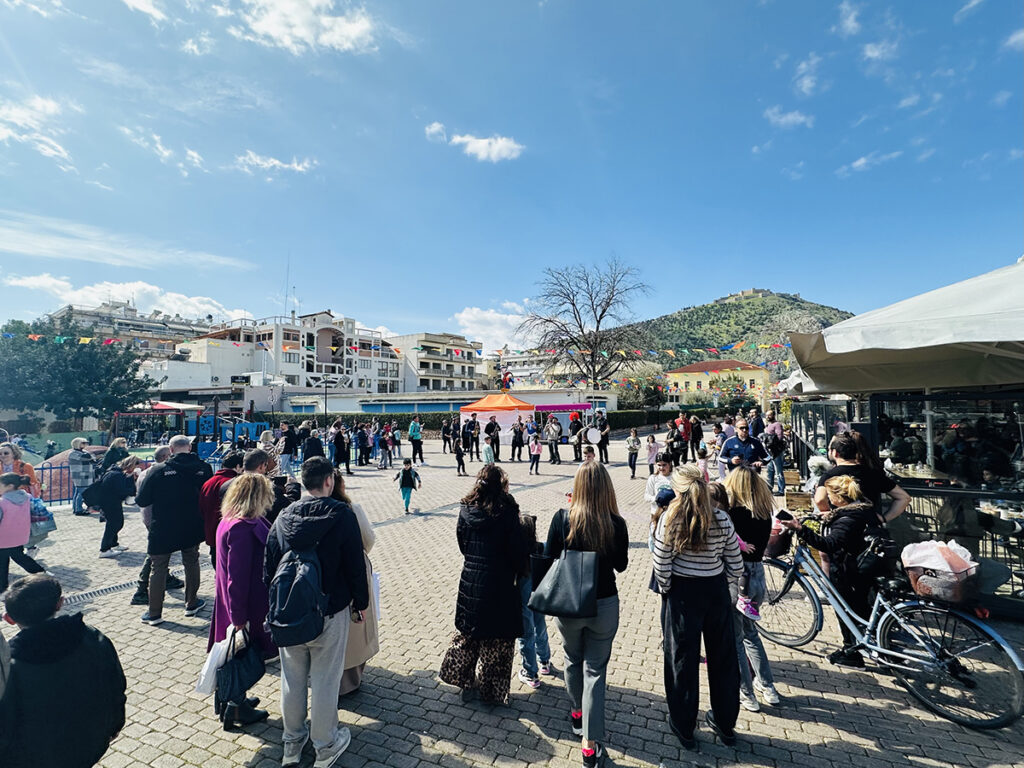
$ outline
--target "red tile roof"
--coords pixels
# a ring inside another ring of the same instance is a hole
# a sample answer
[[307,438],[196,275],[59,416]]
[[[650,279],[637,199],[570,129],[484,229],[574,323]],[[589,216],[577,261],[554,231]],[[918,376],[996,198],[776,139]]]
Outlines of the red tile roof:
[[695,363],[668,371],[669,374],[697,373],[705,373],[709,371],[720,371],[739,368],[743,370],[765,370],[762,367],[741,361],[730,359],[722,359],[720,360],[708,360]]

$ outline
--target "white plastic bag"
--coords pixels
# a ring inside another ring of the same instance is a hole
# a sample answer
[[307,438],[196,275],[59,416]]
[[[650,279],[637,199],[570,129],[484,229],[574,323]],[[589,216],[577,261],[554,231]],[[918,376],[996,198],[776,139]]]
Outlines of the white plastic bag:
[[230,634],[224,639],[214,644],[210,650],[200,673],[195,692],[204,695],[212,695],[216,688],[216,674],[218,669],[223,666],[227,659],[227,655],[230,642]]
[[373,593],[371,599],[373,600],[377,618],[379,622],[381,616],[380,591],[381,587],[380,578],[380,572],[373,571],[371,575],[372,577],[372,581]]
[[[909,568],[921,568],[943,573],[960,573],[978,565],[972,561],[969,551],[954,541],[947,542],[929,541],[908,544],[903,549],[901,557],[904,567]],[[954,567],[951,562],[964,561],[960,567]]]

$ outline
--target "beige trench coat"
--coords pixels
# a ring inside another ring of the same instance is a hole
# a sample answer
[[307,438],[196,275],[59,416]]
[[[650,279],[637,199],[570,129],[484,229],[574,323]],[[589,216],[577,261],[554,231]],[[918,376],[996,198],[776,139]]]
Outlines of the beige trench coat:
[[367,578],[370,597],[368,608],[364,613],[364,621],[360,623],[351,623],[344,662],[344,669],[350,669],[366,662],[379,652],[378,629],[378,618],[373,594],[372,575],[372,568],[368,555],[375,542],[375,533],[365,513],[359,504],[353,504],[352,508],[357,519],[362,539]]

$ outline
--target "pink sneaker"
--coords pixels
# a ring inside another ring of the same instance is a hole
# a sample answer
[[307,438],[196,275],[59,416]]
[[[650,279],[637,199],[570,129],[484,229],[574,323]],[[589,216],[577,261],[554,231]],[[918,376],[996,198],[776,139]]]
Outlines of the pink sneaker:
[[737,598],[736,609],[746,617],[754,621],[759,621],[761,618],[757,609],[753,603],[746,597],[741,595]]

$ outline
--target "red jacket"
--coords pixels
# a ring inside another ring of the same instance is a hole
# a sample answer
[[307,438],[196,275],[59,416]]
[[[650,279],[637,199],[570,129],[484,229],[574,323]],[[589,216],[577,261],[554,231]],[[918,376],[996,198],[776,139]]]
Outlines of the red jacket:
[[221,504],[226,491],[223,486],[239,474],[235,469],[220,469],[203,484],[199,497],[199,507],[203,519],[205,543],[213,547],[215,544],[217,527],[221,519]]

